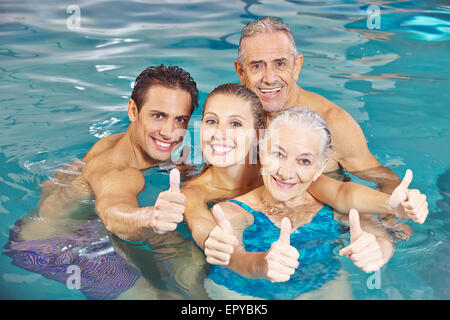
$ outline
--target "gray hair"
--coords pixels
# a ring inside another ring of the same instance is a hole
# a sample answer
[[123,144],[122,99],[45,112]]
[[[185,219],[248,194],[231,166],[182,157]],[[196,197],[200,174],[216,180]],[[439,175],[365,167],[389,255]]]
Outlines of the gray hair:
[[260,18],[255,21],[250,22],[242,29],[239,43],[238,52],[238,60],[241,66],[243,65],[245,55],[243,47],[243,41],[248,38],[258,33],[271,33],[279,31],[284,32],[288,37],[290,41],[291,45],[291,51],[295,58],[298,54],[294,38],[290,28],[279,19],[274,17],[269,17],[265,16],[267,17]]
[[[323,117],[310,108],[302,107],[291,107],[282,111],[275,116],[266,130],[272,130],[277,127],[287,124],[290,124],[297,127],[303,125],[318,131],[321,133],[323,143],[320,152],[320,157],[322,161],[326,161],[333,152],[330,131]],[[267,132],[260,143],[266,143]]]

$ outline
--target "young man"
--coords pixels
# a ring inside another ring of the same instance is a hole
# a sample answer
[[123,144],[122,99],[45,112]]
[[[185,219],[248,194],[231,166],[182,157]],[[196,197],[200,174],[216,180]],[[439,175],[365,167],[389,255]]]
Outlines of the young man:
[[[379,189],[384,192],[391,193],[400,182],[396,174],[388,168],[383,167],[369,151],[365,137],[359,125],[347,112],[323,97],[300,87],[297,83],[303,62],[303,56],[298,54],[291,29],[278,19],[270,17],[265,17],[249,23],[242,29],[238,52],[238,58],[235,62],[235,68],[241,83],[249,88],[258,95],[268,116],[268,121],[280,111],[293,106],[308,107],[320,114],[326,121],[331,133],[333,148],[335,155],[329,162],[325,172],[329,174],[338,170],[343,169],[363,179],[376,182]],[[394,225],[400,228],[398,236],[406,239],[412,231],[406,225],[400,224],[391,219],[390,227]]]
[[147,68],[137,77],[128,106],[128,114],[130,123],[126,132],[109,136],[98,141],[79,163],[72,163],[59,173],[55,172],[55,181],[63,179],[70,170],[77,172],[74,179],[68,178],[67,187],[55,190],[54,183],[47,181],[43,184],[43,198],[39,204],[39,213],[43,220],[55,218],[62,215],[74,217],[77,210],[77,200],[95,197],[95,207],[98,215],[108,230],[124,239],[135,241],[145,241],[153,231],[159,233],[175,230],[178,223],[183,220],[185,198],[179,189],[180,180],[179,171],[175,169],[170,173],[170,190],[160,193],[154,206],[148,207],[140,207],[137,198],[138,194],[145,188],[144,171],[170,159],[173,152],[181,145],[191,114],[198,104],[198,91],[195,82],[187,72],[176,66],[167,67],[161,65]]

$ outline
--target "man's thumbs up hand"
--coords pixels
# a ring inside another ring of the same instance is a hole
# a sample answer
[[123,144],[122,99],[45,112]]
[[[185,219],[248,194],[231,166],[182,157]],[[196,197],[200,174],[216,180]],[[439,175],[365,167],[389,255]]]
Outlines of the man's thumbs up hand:
[[185,208],[185,196],[180,191],[180,172],[176,169],[172,169],[170,173],[170,186],[168,191],[161,192],[158,197],[154,207],[154,213],[152,219],[152,227],[156,233],[163,234],[168,231],[174,231],[179,223],[183,221]]
[[348,246],[340,250],[339,254],[342,256],[346,256],[352,260],[357,267],[368,273],[380,269],[386,262],[384,258],[382,249],[373,234],[363,231],[360,224],[359,214],[356,209],[351,209],[349,215],[349,219],[351,239],[351,244]]
[[397,212],[396,216],[403,219],[411,219],[416,222],[421,224],[425,222],[426,219],[429,212],[428,209],[428,204],[425,195],[420,193],[420,191],[416,189],[408,189],[413,177],[412,171],[408,169],[402,181],[393,192],[389,200],[389,206]]

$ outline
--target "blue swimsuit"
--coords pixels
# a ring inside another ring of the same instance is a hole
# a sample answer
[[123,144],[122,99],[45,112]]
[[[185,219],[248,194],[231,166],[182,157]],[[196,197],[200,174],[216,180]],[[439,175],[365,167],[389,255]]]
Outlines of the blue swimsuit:
[[[215,282],[241,294],[268,299],[292,299],[303,293],[317,289],[330,280],[334,279],[340,267],[339,261],[334,257],[333,250],[338,244],[338,238],[342,233],[342,227],[334,220],[332,207],[324,205],[308,225],[302,225],[291,233],[290,244],[298,250],[300,254],[299,262],[300,264],[296,271],[287,282],[273,283],[264,279],[252,279],[244,277],[222,266],[214,265],[210,270],[209,277]],[[243,234],[244,247],[247,252],[267,252],[273,243],[279,239],[280,230],[264,213],[254,210],[244,203],[234,200],[230,200],[254,215],[254,223],[245,230]]]

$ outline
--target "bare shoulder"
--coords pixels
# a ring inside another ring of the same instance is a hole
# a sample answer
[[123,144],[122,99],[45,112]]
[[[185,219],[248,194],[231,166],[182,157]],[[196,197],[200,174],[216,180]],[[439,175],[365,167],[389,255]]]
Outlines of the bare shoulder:
[[233,224],[234,225],[251,224],[253,220],[253,218],[252,214],[248,212],[243,208],[239,205],[233,202],[229,201],[224,201],[217,204],[222,208],[222,209],[225,215]]
[[320,95],[310,91],[302,89],[302,96],[304,100],[304,105],[314,110],[322,116],[325,120],[330,128],[330,130],[334,127],[345,127],[349,125],[354,126],[359,126],[350,114],[342,108],[326,98]]
[[181,192],[186,195],[186,199],[201,201],[206,202],[214,199],[215,195],[207,183],[207,178],[208,172],[206,172],[190,180],[186,183],[181,186]]
[[115,146],[118,142],[120,139],[124,137],[125,133],[121,133],[117,134],[111,135],[101,139],[95,143],[93,147],[89,150],[83,158],[83,162],[88,162],[95,157],[104,152],[109,150]]

